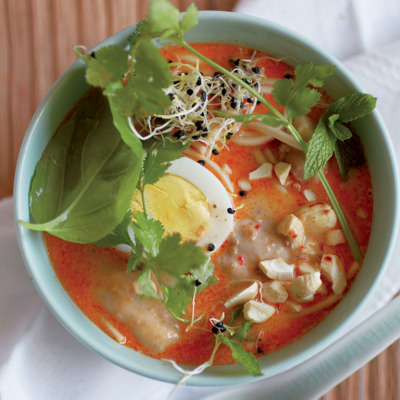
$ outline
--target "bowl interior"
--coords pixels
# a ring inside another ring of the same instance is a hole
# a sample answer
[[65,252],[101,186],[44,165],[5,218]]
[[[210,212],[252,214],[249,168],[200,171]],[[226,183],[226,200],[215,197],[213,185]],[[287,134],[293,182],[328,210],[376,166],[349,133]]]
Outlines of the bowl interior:
[[[374,219],[370,243],[363,267],[348,294],[326,319],[302,338],[281,350],[260,359],[264,378],[273,376],[299,364],[314,355],[333,342],[369,298],[383,273],[394,241],[395,228],[398,222],[398,199],[395,163],[388,136],[378,113],[375,111],[356,125],[364,145],[371,172],[374,194]],[[177,383],[181,376],[169,364],[150,358],[118,344],[96,327],[74,304],[59,282],[48,259],[41,233],[30,231],[17,225],[17,230],[22,251],[28,271],[47,305],[68,330],[87,346],[113,362],[127,369],[151,378]],[[327,81],[327,90],[334,98],[354,90],[362,91],[342,66],[333,58],[294,33],[267,21],[238,14],[208,11],[200,12],[199,23],[186,37],[188,42],[220,42],[235,43],[259,49],[277,57],[290,56],[288,63],[310,60],[317,64],[336,64],[337,68],[335,75]],[[78,60],[61,76],[40,105],[31,122],[22,146],[16,172],[14,197],[16,220],[29,220],[28,195],[33,171],[48,141],[68,111],[88,88],[84,78],[84,64]],[[222,385],[250,381],[256,379],[245,374],[240,366],[213,367],[188,381],[188,385]],[[123,44],[134,28],[129,28],[102,42],[99,46],[107,44]]]

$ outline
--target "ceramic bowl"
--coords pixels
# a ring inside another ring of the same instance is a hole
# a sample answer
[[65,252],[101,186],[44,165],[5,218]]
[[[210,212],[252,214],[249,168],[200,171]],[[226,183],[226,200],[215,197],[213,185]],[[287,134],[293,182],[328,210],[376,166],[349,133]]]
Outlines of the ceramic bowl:
[[[375,204],[373,224],[370,242],[363,267],[346,297],[319,325],[297,341],[281,350],[260,359],[263,377],[271,377],[300,364],[328,346],[336,339],[372,295],[388,261],[398,220],[398,191],[394,157],[384,125],[376,110],[371,115],[356,124],[364,145],[372,177]],[[182,376],[168,364],[145,356],[115,342],[92,323],[74,304],[59,282],[49,261],[43,242],[41,233],[30,231],[17,225],[20,246],[30,275],[39,292],[53,313],[74,336],[91,349],[113,362],[131,371],[152,378],[176,383]],[[337,60],[297,34],[268,21],[234,13],[216,12],[200,12],[199,23],[186,37],[187,42],[220,42],[235,43],[259,49],[277,57],[291,56],[299,62],[310,60],[316,64],[333,64],[338,66],[334,76],[328,79],[326,89],[335,98],[351,91],[363,91],[354,79]],[[88,88],[84,77],[85,65],[77,60],[56,82],[36,111],[25,137],[18,162],[15,183],[15,220],[29,220],[28,195],[31,180],[35,166],[48,141],[69,110]],[[242,366],[233,365],[208,368],[204,373],[189,380],[188,385],[224,385],[260,379],[244,374]],[[122,44],[135,28],[131,27],[113,36],[99,45]]]

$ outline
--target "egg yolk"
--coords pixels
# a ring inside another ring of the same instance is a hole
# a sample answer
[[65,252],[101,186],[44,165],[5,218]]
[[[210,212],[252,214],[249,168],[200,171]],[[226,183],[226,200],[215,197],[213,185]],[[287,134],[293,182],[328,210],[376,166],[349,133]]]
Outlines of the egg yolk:
[[[211,225],[211,216],[210,207],[206,197],[194,184],[179,176],[171,174],[166,174],[153,185],[148,184],[145,188],[145,199],[147,212],[155,219],[161,221],[164,227],[166,235],[176,233],[180,233],[183,240],[185,241],[189,240],[196,241],[200,240]],[[131,204],[131,209],[133,215],[143,210],[141,193],[137,190]]]

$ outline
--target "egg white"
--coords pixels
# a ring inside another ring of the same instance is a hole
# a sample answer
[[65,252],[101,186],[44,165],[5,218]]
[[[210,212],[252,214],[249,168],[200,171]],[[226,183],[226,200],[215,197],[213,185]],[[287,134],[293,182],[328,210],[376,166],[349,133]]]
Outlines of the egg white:
[[232,202],[230,197],[222,184],[215,175],[211,173],[208,169],[191,159],[186,157],[181,158],[173,161],[167,172],[181,177],[190,182],[200,190],[206,197],[210,207],[211,219],[211,225],[202,238],[196,244],[206,250],[211,242],[215,247],[214,252],[222,245],[233,228],[234,222],[233,214],[229,214],[227,210],[232,207]]

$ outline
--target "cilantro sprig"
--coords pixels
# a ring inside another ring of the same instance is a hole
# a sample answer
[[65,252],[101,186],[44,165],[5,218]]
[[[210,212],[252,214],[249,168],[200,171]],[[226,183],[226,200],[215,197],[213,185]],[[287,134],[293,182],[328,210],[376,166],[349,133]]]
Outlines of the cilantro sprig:
[[[217,70],[228,76],[254,96],[266,107],[273,117],[262,117],[263,122],[274,126],[282,125],[291,133],[303,151],[308,155],[308,146],[296,129],[293,124],[293,119],[299,116],[307,114],[320,98],[320,94],[316,88],[322,88],[325,80],[334,73],[335,67],[326,65],[316,66],[310,62],[306,62],[295,67],[295,79],[277,81],[274,86],[273,95],[278,104],[285,106],[288,116],[286,117],[272,104],[245,82],[217,63],[209,59],[185,42],[183,29],[179,24],[180,18],[179,13],[169,12],[163,16],[161,9],[173,7],[167,0],[153,0],[154,7],[149,8],[148,20],[155,20],[164,18],[162,26],[164,32],[159,36],[163,39],[168,39],[183,46],[193,54]],[[340,147],[332,137],[321,132],[321,127],[316,131],[315,146],[316,150],[322,143],[327,147],[309,153],[310,159],[306,164],[307,177],[311,174],[316,174],[320,180],[326,192],[337,215],[355,260],[361,260],[362,257],[359,248],[340,205],[322,170],[322,169],[332,154],[330,150],[332,146],[339,162],[342,173],[346,178],[345,162],[341,162],[340,159],[343,153]],[[338,112],[333,112],[327,123],[330,130],[334,129],[341,139],[349,135],[344,134],[343,123],[346,123],[347,116],[357,117],[350,120],[357,119],[369,113],[375,105],[373,97],[365,94],[358,94],[355,102],[339,100],[340,106]],[[198,20],[192,9],[190,14],[187,18],[192,18],[192,25]],[[351,107],[356,105],[357,113],[352,116]],[[343,117],[336,116],[341,113],[342,111]]]

